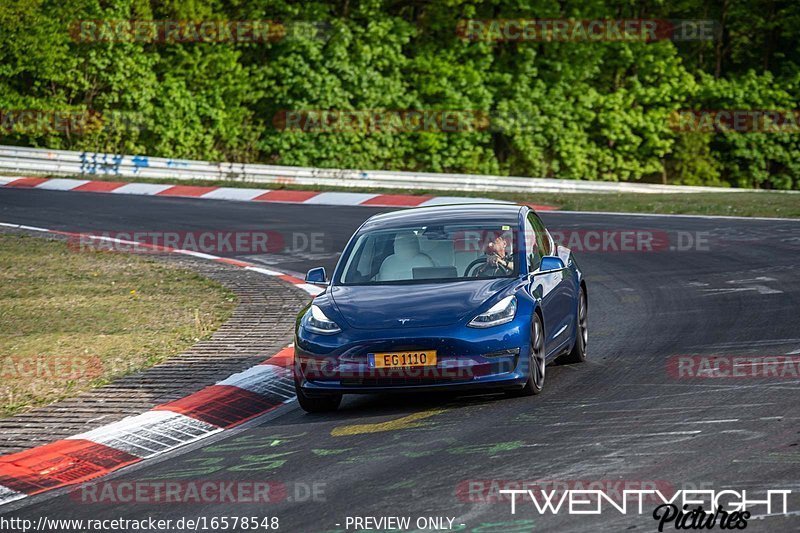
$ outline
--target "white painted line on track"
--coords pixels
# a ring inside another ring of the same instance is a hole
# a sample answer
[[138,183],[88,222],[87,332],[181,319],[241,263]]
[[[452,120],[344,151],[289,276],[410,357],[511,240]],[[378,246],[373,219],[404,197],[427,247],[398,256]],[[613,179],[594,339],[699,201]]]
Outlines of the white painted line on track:
[[218,256],[216,256],[199,252],[188,250],[179,249],[175,249],[174,252],[204,259],[214,260],[218,258]]
[[693,435],[698,434],[702,432],[701,430],[694,430],[692,431],[684,431],[666,432],[646,433],[628,434],[612,435],[616,438],[639,437],[669,436],[672,435]]
[[18,225],[17,227],[20,229],[33,231],[42,232],[50,232],[47,229],[30,226],[24,225]]
[[244,268],[247,270],[249,270],[270,276],[279,276],[285,274],[282,272],[276,271],[260,267],[250,266]]
[[739,422],[740,419],[736,418],[734,419],[727,419],[709,420],[705,420],[695,421],[683,422],[689,424],[707,424],[724,423],[728,423]]

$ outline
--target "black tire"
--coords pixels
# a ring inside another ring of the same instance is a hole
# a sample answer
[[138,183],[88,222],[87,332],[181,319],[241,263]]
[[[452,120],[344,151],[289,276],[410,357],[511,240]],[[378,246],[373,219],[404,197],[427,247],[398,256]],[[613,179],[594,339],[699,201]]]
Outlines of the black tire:
[[538,315],[534,313],[534,319],[531,325],[531,346],[529,352],[529,363],[530,373],[527,381],[521,389],[514,389],[506,392],[508,395],[514,397],[538,395],[542,392],[544,386],[546,362],[545,361],[545,338],[544,329]]
[[310,396],[305,393],[300,386],[299,382],[295,379],[295,389],[299,404],[303,410],[309,413],[319,413],[335,411],[340,405],[342,398],[342,394],[328,394],[316,396]]
[[576,336],[573,348],[571,352],[561,358],[561,362],[565,364],[574,364],[586,361],[586,349],[588,338],[588,308],[586,295],[582,286],[579,295],[579,306],[577,319]]

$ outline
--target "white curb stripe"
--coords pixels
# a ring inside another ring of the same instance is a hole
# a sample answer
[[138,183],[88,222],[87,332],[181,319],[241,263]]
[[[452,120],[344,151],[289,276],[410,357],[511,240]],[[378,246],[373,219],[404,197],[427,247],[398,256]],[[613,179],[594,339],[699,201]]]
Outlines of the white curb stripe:
[[225,187],[220,188],[204,194],[199,197],[209,199],[211,199],[247,201],[271,191],[267,189],[231,188]]
[[444,196],[440,196],[432,198],[421,203],[418,207],[458,204],[489,203],[498,204],[513,204],[514,202],[483,198],[462,197]]
[[[223,428],[186,415],[165,409],[157,408],[153,409],[89,431],[68,437],[63,440],[86,440],[121,451],[142,459],[150,458],[223,431]],[[230,376],[217,384],[239,388],[285,404],[295,399],[292,369],[267,363],[263,363]],[[27,494],[19,493],[0,484],[0,505],[27,497]],[[0,222],[0,226],[52,233],[49,229]],[[245,269],[272,276],[285,276],[280,272],[248,265]],[[176,252],[212,260],[220,260],[217,256],[184,250],[172,250]],[[82,235],[88,238],[105,241],[135,244],[131,241],[95,235]],[[305,284],[294,284],[308,291],[321,292],[321,287]]]
[[27,496],[26,495],[12,490],[4,486],[0,485],[0,505],[21,499]]
[[313,197],[308,199],[303,202],[305,204],[330,205],[358,205],[362,203],[378,196],[378,194],[358,193],[336,192],[323,192]]
[[58,178],[56,179],[50,179],[47,181],[36,186],[37,189],[54,190],[68,191],[90,182],[87,180],[65,179]]
[[[546,209],[548,213],[561,213],[569,215],[602,215],[648,217],[659,217],[737,220],[777,221],[799,222],[800,218],[730,216],[720,215],[672,214],[611,212],[597,211],[567,211]],[[272,190],[267,189],[233,188],[222,187],[216,190],[204,194],[196,198],[202,198],[226,200],[248,201]],[[417,207],[440,205],[477,203],[514,203],[498,200],[482,198],[439,196],[422,202]],[[175,186],[173,185],[161,185],[130,183],[115,190],[96,192],[151,195]],[[91,181],[55,178],[34,187],[34,189],[71,190]],[[321,193],[316,196],[301,203],[337,205],[362,205],[366,198],[357,203],[343,203],[343,200],[327,202],[320,201],[319,197],[328,194],[344,194],[355,195],[356,199],[361,193]],[[0,177],[0,188],[14,181],[25,178],[17,177]],[[75,183],[74,187],[48,185],[54,181],[66,183],[71,182]],[[737,192],[741,189],[732,189],[728,192]],[[380,196],[379,194],[366,195],[370,197]],[[413,206],[394,206],[399,208]],[[144,192],[136,192],[139,188]],[[23,229],[34,229],[27,227]]]
[[83,439],[114,448],[142,458],[148,458],[198,440],[215,433],[222,431],[222,428],[194,419],[182,414],[164,410],[152,410],[139,415],[128,417],[118,422],[107,425],[88,432],[67,438],[67,440]]
[[[363,206],[365,202],[380,196],[392,197],[397,195],[404,196],[402,192],[385,194],[377,193],[331,192],[315,192],[313,197],[300,201],[280,201],[280,203],[343,206]],[[241,188],[231,187],[220,187],[193,198],[241,201],[254,201],[257,197],[273,191],[271,189]],[[111,190],[103,189],[89,192],[103,193],[107,194],[156,195],[167,190],[180,185],[171,185],[129,182]],[[394,205],[390,202],[387,206],[396,208],[467,203],[514,203],[498,200],[480,198],[445,196],[440,196],[429,199],[419,204],[413,203],[409,205],[405,203]],[[33,189],[70,191],[93,181],[68,178],[52,178],[37,185]],[[0,177],[0,188],[14,181],[26,178],[14,177]],[[382,207],[377,205],[373,206],[366,205],[366,207]]]
[[293,378],[291,369],[269,364],[261,364],[231,376],[217,384],[237,387],[258,394],[266,396],[278,396],[283,402],[294,396]]
[[139,183],[130,183],[109,192],[115,194],[151,195],[155,195],[174,186],[175,185],[162,185]]
[[325,291],[325,289],[321,287],[315,285],[304,283],[299,283],[294,285],[303,290],[309,294],[315,296]]

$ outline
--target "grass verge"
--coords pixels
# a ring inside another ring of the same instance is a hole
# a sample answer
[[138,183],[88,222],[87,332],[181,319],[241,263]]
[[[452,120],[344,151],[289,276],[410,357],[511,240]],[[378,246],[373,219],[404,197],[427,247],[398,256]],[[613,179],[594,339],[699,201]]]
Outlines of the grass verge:
[[109,177],[97,177],[109,181],[116,181],[206,186],[251,187],[270,189],[359,192],[389,194],[440,195],[490,198],[523,203],[550,205],[562,210],[619,212],[665,214],[719,215],[751,217],[800,218],[800,194],[774,191],[750,191],[744,192],[647,194],[637,193],[567,193],[562,194],[544,193],[510,193],[463,191],[442,191],[422,189],[409,190],[403,189],[355,187],[308,186],[279,183],[261,183],[227,180],[127,179]]
[[236,305],[236,296],[219,284],[192,272],[151,258],[109,252],[72,250],[65,242],[12,234],[0,234],[0,416],[7,416],[64,398],[132,372],[154,365],[208,337],[229,317]]

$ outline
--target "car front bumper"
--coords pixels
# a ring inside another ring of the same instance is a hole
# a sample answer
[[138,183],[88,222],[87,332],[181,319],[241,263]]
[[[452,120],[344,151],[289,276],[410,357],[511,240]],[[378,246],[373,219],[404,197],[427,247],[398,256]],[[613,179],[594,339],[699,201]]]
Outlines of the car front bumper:
[[[336,335],[320,335],[298,328],[295,341],[295,375],[303,391],[311,395],[329,393],[369,393],[513,388],[523,386],[529,375],[530,320],[518,315],[511,323],[485,329],[471,328],[461,325],[441,327],[398,328],[390,330],[347,329]],[[435,366],[380,369],[370,366],[368,354],[382,352],[399,352],[417,350],[437,350],[437,362]]]

